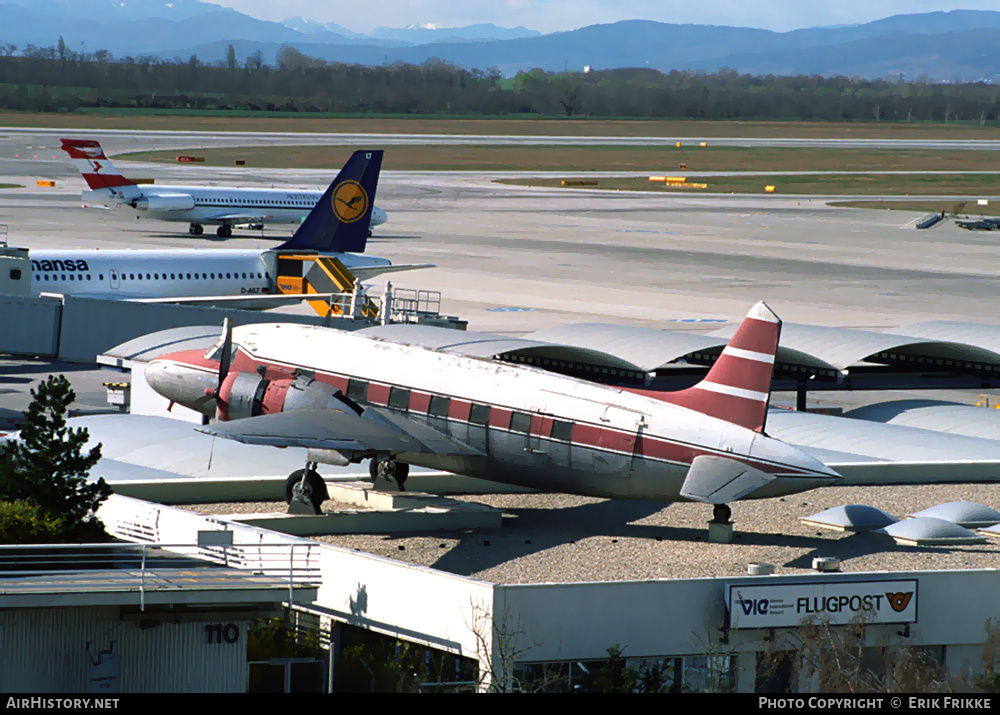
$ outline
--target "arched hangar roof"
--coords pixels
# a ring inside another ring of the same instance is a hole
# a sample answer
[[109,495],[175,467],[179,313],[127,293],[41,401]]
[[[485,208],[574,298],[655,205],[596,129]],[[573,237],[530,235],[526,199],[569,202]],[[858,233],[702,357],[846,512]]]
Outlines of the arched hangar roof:
[[528,334],[531,339],[588,349],[611,355],[634,365],[642,371],[650,372],[692,353],[710,351],[721,352],[727,341],[720,338],[682,332],[657,330],[648,328],[598,323],[583,323],[556,326]]
[[955,342],[976,346],[1000,353],[1000,325],[941,320],[923,322],[902,326],[890,332],[922,338]]
[[[529,362],[545,366],[547,359],[648,373],[685,359],[701,364],[711,363],[735,331],[735,325],[707,335],[601,323],[581,323],[551,327],[520,337],[408,324],[378,326],[361,330],[360,334],[469,356]],[[779,365],[807,367],[832,373],[866,365],[910,365],[917,370],[951,371],[955,370],[1000,371],[1000,326],[938,322],[914,325],[914,335],[792,323],[783,324],[776,360]]]
[[586,364],[625,370],[642,371],[641,367],[610,352],[590,348],[480,332],[462,331],[434,326],[395,324],[361,329],[358,334],[404,344],[439,350],[469,357],[496,358],[502,356],[529,357]]
[[[1000,352],[978,345],[943,339],[935,336],[932,330],[926,334],[932,338],[843,328],[792,323],[783,323],[780,341],[782,350],[795,352],[840,370],[865,362],[910,361],[929,358],[981,364],[1000,365]],[[716,337],[727,339],[735,332],[736,325],[711,333]]]
[[934,400],[898,400],[867,405],[844,413],[844,417],[887,424],[918,428],[933,431],[994,440],[1000,439],[1000,410],[984,408],[966,404]]

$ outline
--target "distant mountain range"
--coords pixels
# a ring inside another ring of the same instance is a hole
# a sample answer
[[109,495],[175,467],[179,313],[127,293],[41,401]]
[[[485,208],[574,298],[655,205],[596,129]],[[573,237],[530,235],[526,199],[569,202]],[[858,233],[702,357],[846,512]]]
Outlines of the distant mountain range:
[[42,11],[36,1],[22,0],[0,4],[0,46],[12,44],[22,51],[26,45],[54,46],[62,35],[69,50],[89,52],[104,48],[117,57],[145,55],[187,59],[191,54],[208,63],[223,59],[230,43],[241,60],[259,50],[270,65],[281,45],[289,44],[305,54],[333,61],[372,65],[398,61],[419,63],[434,57],[470,68],[486,69],[495,66],[508,75],[537,67],[549,71],[645,67],[666,71],[674,69],[715,71],[724,67],[743,73],[761,74],[881,77],[929,78],[941,81],[1000,81],[1000,12],[960,10],[895,16],[860,25],[804,29],[781,33],[758,29],[709,25],[682,25],[633,20],[543,35],[522,27],[508,29],[486,24],[451,29],[422,25],[399,28],[378,28],[365,36],[334,24],[291,18],[281,23],[262,21],[228,9],[195,0],[130,0],[126,3],[88,0],[47,0]]

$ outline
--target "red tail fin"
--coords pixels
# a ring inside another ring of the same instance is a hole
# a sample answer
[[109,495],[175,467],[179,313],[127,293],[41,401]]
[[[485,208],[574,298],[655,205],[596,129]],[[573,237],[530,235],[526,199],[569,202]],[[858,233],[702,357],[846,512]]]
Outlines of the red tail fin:
[[749,312],[704,379],[693,387],[673,393],[658,393],[660,399],[760,432],[764,430],[769,400],[774,359],[780,334],[781,321],[764,302],[759,302]]
[[105,155],[99,142],[95,140],[69,139],[63,138],[61,147],[70,155],[90,189],[114,188],[134,185],[134,183],[122,176]]

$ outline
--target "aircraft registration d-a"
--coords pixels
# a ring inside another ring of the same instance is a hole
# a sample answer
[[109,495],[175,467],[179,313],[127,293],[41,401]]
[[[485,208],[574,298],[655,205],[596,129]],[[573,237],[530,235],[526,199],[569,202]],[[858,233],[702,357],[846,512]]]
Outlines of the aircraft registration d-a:
[[[307,263],[335,259],[348,272],[349,282],[367,280],[381,274],[430,266],[426,264],[392,264],[389,260],[364,254],[368,236],[366,226],[373,208],[383,154],[382,150],[356,151],[289,240],[273,249],[185,249],[125,250],[103,249],[75,250],[28,250],[32,270],[26,276],[17,271],[18,281],[29,280],[32,295],[47,293],[144,302],[188,303],[262,309],[300,301],[306,297],[317,298],[320,290],[309,294],[302,274]],[[1,277],[0,288],[5,288],[6,275]],[[11,293],[26,294],[23,290],[6,290]]]
[[[70,156],[90,188],[82,193],[83,202],[115,210],[134,213],[136,217],[189,223],[189,234],[202,235],[205,225],[216,225],[218,237],[230,237],[234,226],[245,226],[261,230],[265,224],[298,224],[313,208],[324,192],[309,190],[268,189],[188,185],[180,186],[137,184],[123,176],[106,156],[97,140],[63,138],[62,147]],[[387,221],[387,213],[372,205],[370,214],[362,226],[370,237],[372,228]]]
[[541,490],[626,499],[695,500],[715,505],[715,520],[728,523],[730,502],[795,493],[839,481],[839,475],[808,454],[765,433],[772,369],[782,322],[763,302],[754,306],[703,381],[683,391],[652,395],[622,390],[526,366],[475,358],[325,328],[287,324],[260,324],[224,329],[223,336],[208,352],[186,351],[159,356],[144,372],[150,386],[167,399],[217,419],[203,432],[251,444],[309,448],[308,465],[288,478],[286,497],[297,491],[310,497],[317,508],[327,491],[315,463],[345,464],[370,459],[372,479],[389,478],[403,486],[410,464]]

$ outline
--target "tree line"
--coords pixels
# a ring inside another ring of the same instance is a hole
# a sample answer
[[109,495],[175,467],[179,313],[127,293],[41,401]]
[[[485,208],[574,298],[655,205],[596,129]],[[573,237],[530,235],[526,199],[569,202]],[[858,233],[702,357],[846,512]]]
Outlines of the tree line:
[[572,72],[521,71],[508,79],[496,68],[469,70],[434,58],[419,64],[398,62],[374,66],[330,62],[307,56],[287,44],[277,54],[275,66],[268,66],[259,51],[240,59],[231,44],[224,58],[209,64],[197,58],[114,57],[102,50],[87,54],[70,51],[63,42],[50,48],[0,46],[0,109],[27,111],[73,111],[91,108],[116,108],[505,116],[580,116],[636,118],[849,120],[996,122],[1000,116],[1000,86],[984,83],[930,83],[923,76],[907,82],[901,77],[874,80],[844,77],[752,75],[724,69],[711,73],[634,68]]

